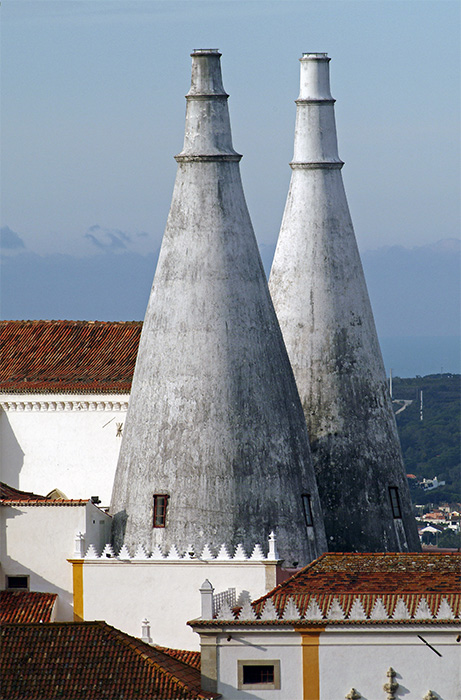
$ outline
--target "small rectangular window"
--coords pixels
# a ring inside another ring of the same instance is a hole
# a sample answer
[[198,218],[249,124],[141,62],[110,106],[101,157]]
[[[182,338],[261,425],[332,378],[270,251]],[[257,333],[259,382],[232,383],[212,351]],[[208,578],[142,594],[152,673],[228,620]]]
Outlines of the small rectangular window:
[[305,523],[307,527],[313,527],[313,518],[311,504],[311,496],[308,494],[302,494],[302,500],[304,513]]
[[389,491],[392,511],[394,519],[402,519],[402,516],[400,504],[398,489],[397,487],[389,487]]
[[166,515],[167,507],[169,496],[165,494],[157,494],[153,496],[154,501],[153,522],[153,527],[156,528],[157,527],[162,528],[166,526]]
[[238,688],[241,690],[265,690],[280,689],[280,660],[260,660],[238,660]]
[[12,590],[29,590],[29,578],[26,574],[22,576],[6,576],[6,585],[7,589]]

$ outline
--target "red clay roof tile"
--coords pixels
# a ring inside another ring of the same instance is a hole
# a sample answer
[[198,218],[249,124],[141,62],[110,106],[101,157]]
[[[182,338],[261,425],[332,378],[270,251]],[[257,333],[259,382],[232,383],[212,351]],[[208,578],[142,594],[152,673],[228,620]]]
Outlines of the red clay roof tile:
[[112,700],[119,697],[128,700],[195,700],[220,697],[201,690],[199,670],[160,650],[117,630],[103,622],[84,622],[80,623],[59,623],[20,625],[6,625],[2,626],[3,650],[1,661],[3,696],[11,700],[54,700],[65,698],[69,700]]
[[50,622],[52,619],[53,611],[58,595],[54,593],[50,593],[4,590],[0,592],[0,624],[15,623]]
[[2,360],[0,370],[0,391],[11,393],[129,393],[135,364],[142,323],[137,321],[129,322],[57,321],[0,321],[0,344],[2,348]]

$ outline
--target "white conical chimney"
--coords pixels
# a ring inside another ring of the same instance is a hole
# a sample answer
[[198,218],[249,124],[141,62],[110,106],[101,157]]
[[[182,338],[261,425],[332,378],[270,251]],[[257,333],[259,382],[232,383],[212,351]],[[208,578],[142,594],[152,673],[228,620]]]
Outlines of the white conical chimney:
[[323,53],[307,53],[301,57],[301,87],[297,107],[294,153],[291,183],[270,278],[270,289],[297,383],[306,418],[325,522],[329,549],[335,551],[420,550],[393,412],[388,394],[385,374],[374,322],[341,175],[342,162],[338,155],[333,99],[329,87],[329,57]]
[[[116,546],[124,542],[133,547],[140,542],[149,549],[158,543],[166,552],[173,544],[182,549],[190,544],[199,552],[207,543],[215,546],[243,544],[247,551],[275,530],[281,559],[306,563],[327,548],[304,417],[294,379],[272,303],[242,189],[239,170],[240,155],[233,151],[226,95],[222,86],[219,51],[202,50],[192,53],[192,85],[188,94],[184,148],[177,157],[178,169],[173,198],[143,328],[111,503]],[[305,519],[306,502],[312,508],[312,522]]]

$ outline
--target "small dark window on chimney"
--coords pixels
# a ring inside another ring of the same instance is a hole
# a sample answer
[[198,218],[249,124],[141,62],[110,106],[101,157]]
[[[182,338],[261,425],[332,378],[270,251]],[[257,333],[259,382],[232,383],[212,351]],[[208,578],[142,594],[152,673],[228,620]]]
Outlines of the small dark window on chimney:
[[154,500],[153,525],[155,529],[157,527],[162,528],[166,526],[166,515],[167,507],[169,496],[165,494],[155,494],[153,498]]
[[10,590],[29,590],[29,578],[26,574],[22,576],[7,576],[6,587]]
[[402,516],[400,503],[398,489],[397,487],[389,487],[389,492],[393,517],[395,519],[402,519]]
[[305,521],[306,527],[313,527],[314,523],[313,522],[313,518],[311,504],[311,496],[308,494],[302,494],[302,499]]

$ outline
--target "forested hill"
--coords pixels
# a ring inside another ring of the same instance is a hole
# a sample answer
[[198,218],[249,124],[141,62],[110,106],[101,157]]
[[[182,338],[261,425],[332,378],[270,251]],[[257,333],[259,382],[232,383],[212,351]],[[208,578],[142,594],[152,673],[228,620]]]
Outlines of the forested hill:
[[[413,502],[421,503],[461,502],[460,430],[461,414],[461,375],[445,374],[438,374],[412,378],[393,378],[393,403],[407,474],[414,474],[417,479],[409,479]],[[431,479],[435,476],[441,481],[445,481],[447,485],[425,492],[415,484],[424,478]],[[421,390],[422,392],[422,421],[421,418]]]

